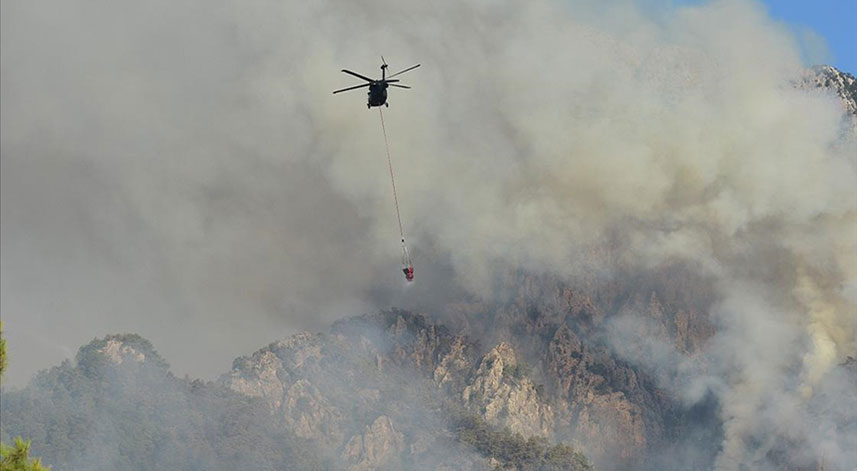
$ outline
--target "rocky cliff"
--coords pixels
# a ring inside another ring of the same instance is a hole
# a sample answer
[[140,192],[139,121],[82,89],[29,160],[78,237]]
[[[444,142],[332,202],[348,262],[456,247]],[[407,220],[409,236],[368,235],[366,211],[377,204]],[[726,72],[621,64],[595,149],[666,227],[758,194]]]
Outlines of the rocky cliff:
[[555,442],[575,442],[609,469],[631,469],[672,439],[683,423],[684,411],[643,372],[616,358],[598,336],[603,323],[615,313],[642,306],[658,327],[654,333],[676,343],[682,350],[694,350],[712,331],[697,310],[662,302],[656,292],[631,296],[621,302],[605,293],[578,292],[553,280],[522,276],[509,282],[522,288],[518,297],[500,305],[471,305],[466,321],[481,326],[492,325],[493,329],[451,329],[434,317],[397,310],[340,321],[325,335],[302,334],[270,345],[249,356],[237,359],[231,372],[220,378],[223,385],[235,391],[265,399],[274,414],[284,417],[298,435],[322,443],[357,470],[369,462],[416,462],[427,441],[452,434],[440,408],[451,405],[477,415],[488,423],[524,437],[542,437]]
[[815,67],[808,71],[800,85],[806,88],[819,88],[827,90],[835,95],[841,101],[846,112],[857,116],[857,79],[851,74],[847,72],[841,71],[831,66],[824,65]]

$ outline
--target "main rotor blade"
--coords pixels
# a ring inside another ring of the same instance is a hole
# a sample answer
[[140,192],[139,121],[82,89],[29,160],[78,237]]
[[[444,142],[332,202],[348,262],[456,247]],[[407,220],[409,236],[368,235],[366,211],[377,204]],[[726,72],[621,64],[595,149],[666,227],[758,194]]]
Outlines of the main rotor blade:
[[417,68],[420,67],[420,63],[400,71],[396,73],[389,76],[389,78],[391,78],[409,71]]
[[395,79],[391,80],[388,79],[384,80],[384,81],[388,83],[399,82],[399,79]]
[[409,86],[397,84],[391,84],[391,86],[401,88],[410,89],[411,87]]
[[342,72],[352,75],[367,81],[368,82],[373,82],[374,80],[354,72],[346,69],[342,69]]
[[346,88],[337,90],[333,92],[333,94],[356,89],[371,86],[369,85],[371,84],[367,83],[365,84],[359,85]]

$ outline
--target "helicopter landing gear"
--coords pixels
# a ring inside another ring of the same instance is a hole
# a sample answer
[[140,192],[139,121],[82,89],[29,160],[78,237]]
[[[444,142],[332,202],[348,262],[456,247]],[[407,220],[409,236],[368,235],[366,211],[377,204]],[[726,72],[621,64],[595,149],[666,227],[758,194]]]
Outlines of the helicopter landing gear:
[[367,109],[370,109],[371,108],[371,104],[368,104],[367,102]]

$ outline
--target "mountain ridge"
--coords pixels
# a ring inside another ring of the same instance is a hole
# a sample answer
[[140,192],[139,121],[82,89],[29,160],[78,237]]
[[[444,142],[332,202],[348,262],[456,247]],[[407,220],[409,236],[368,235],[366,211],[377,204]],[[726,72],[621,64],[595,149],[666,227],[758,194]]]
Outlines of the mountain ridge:
[[[401,311],[392,311],[374,316],[356,317],[340,323],[329,335],[301,333],[270,344],[251,355],[235,359],[233,370],[214,382],[175,378],[147,340],[134,334],[110,335],[81,347],[76,360],[40,373],[25,390],[4,394],[3,411],[19,409],[4,421],[4,432],[36,436],[35,450],[57,469],[76,469],[82,461],[97,470],[96,462],[67,450],[56,454],[57,438],[39,431],[20,415],[45,398],[69,389],[65,381],[70,377],[80,377],[71,384],[90,381],[83,389],[119,388],[119,397],[137,387],[142,390],[132,396],[153,392],[147,378],[158,377],[156,390],[165,388],[192,396],[203,391],[246,398],[244,407],[251,407],[257,420],[262,410],[269,416],[258,427],[283,429],[273,436],[292,444],[286,448],[311,466],[281,469],[312,469],[318,465],[350,470],[379,469],[491,469],[490,463],[497,465],[517,461],[524,463],[519,469],[567,469],[563,463],[576,462],[575,469],[590,469],[587,459],[574,449],[525,436],[503,427],[494,429],[495,440],[542,453],[545,462],[537,466],[520,457],[504,456],[500,449],[478,452],[467,445],[465,424],[483,431],[493,427],[439,397],[425,383],[448,387],[456,371],[455,358],[464,344],[422,317]],[[332,388],[332,372],[348,375],[348,388],[380,381],[380,372],[398,371],[397,379],[406,374],[412,363],[427,368],[436,363],[437,380],[426,378],[407,386],[396,382],[373,388],[344,389]],[[395,315],[387,330],[393,343],[368,343],[365,334],[373,332],[371,321]],[[69,412],[53,400],[39,415],[46,423]],[[302,443],[310,457],[297,453],[295,443]],[[92,421],[90,409],[74,420]],[[153,457],[136,457],[143,464],[152,464]],[[376,365],[359,364],[373,355]],[[422,416],[416,425],[402,419]],[[136,424],[152,421],[150,417],[137,418]],[[122,469],[143,469],[127,463]],[[355,336],[356,343],[348,343],[346,336]],[[354,355],[354,348],[371,356]],[[509,373],[500,381],[513,382]],[[96,404],[102,393],[94,392]],[[399,397],[387,403],[381,399]],[[439,445],[445,452],[435,453]]]
[[[608,274],[586,272],[573,280],[509,269],[495,274],[492,292],[483,298],[452,299],[430,314],[393,309],[341,319],[323,333],[301,332],[234,359],[231,369],[212,382],[176,378],[148,340],[133,334],[111,335],[82,346],[75,360],[38,374],[26,389],[2,394],[3,431],[34,439],[33,451],[58,469],[148,469],[197,463],[200,469],[388,469],[589,469],[588,456],[602,470],[711,469],[722,446],[725,426],[716,381],[688,388],[684,376],[688,371],[706,373],[712,366],[705,349],[717,335],[718,324],[711,314],[719,299],[710,279],[687,263],[668,261],[654,268],[602,267]],[[797,87],[819,88],[840,98],[852,124],[857,123],[857,88],[854,77],[829,66],[812,69]],[[812,437],[785,435],[773,437],[762,458],[782,469],[809,469],[816,457],[792,456],[788,450],[808,443]],[[839,367],[847,373],[830,381],[829,391],[845,390],[857,376],[851,357]],[[809,402],[808,410],[825,404]]]

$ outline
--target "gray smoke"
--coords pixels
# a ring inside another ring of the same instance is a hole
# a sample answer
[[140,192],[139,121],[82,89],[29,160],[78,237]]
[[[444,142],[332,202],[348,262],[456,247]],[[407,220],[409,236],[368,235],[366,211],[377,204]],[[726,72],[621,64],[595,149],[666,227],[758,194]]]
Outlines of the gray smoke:
[[[725,0],[674,9],[666,2],[476,2],[460,5],[378,0],[369,2],[261,2],[237,5],[226,2],[4,2],[2,8],[2,309],[12,357],[9,380],[20,385],[32,371],[71,354],[68,349],[101,332],[136,331],[153,341],[181,372],[219,373],[236,354],[299,329],[317,329],[339,316],[386,305],[418,303],[449,289],[448,277],[472,293],[484,296],[497,263],[562,276],[575,276],[584,264],[654,266],[676,259],[692,262],[716,281],[721,298],[713,313],[719,331],[706,350],[723,409],[726,437],[717,469],[760,466],[758,437],[798,429],[813,437],[811,454],[846,459],[809,429],[814,422],[803,415],[827,384],[837,384],[838,364],[857,353],[857,142],[841,133],[844,115],[836,97],[793,87],[804,71],[797,40],[752,1]],[[401,78],[415,90],[392,90],[387,120],[406,230],[417,264],[417,285],[403,292],[397,267],[397,233],[376,110],[365,111],[361,92],[332,96],[329,91],[352,84],[342,67],[372,75],[381,52],[394,69],[422,61],[424,67]],[[620,243],[603,250],[609,234],[622,234]]]

